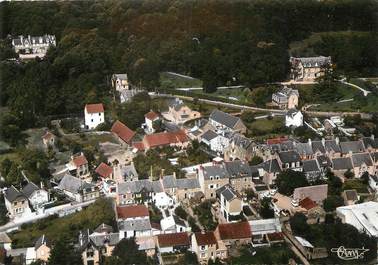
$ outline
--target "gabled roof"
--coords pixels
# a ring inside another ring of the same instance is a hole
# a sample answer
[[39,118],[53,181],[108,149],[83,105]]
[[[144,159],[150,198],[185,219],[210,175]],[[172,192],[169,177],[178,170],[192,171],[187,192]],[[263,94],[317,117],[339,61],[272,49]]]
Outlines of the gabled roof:
[[243,135],[239,133],[234,133],[231,140],[234,145],[242,148],[246,149],[253,143],[251,139],[247,138]]
[[303,163],[303,172],[307,173],[308,172],[320,172],[320,170],[317,160],[313,159],[311,160],[304,160]]
[[358,195],[356,190],[354,189],[350,190],[345,190],[344,192],[346,200],[351,201],[357,201],[358,199]]
[[206,166],[202,168],[204,177],[204,179],[208,180],[212,177],[214,179],[220,178],[219,179],[225,178],[229,178],[229,175],[227,170],[226,169],[223,165],[212,165],[210,166]]
[[138,178],[138,174],[135,168],[134,163],[129,164],[131,165],[123,166],[121,168],[121,173],[122,177],[127,178]]
[[88,113],[99,113],[104,112],[104,108],[102,103],[97,103],[99,104],[87,104],[86,103],[85,108]]
[[295,143],[294,146],[294,150],[301,155],[305,155],[305,156],[314,154],[313,153],[312,146],[308,142],[306,143]]
[[353,166],[355,167],[359,167],[363,164],[365,164],[367,166],[373,166],[373,162],[369,153],[360,153],[356,154],[353,154],[352,157]]
[[237,223],[228,223],[220,224],[219,223],[218,228],[220,239],[225,240],[240,239],[247,238],[251,238],[251,230],[250,226],[248,222],[239,222]]
[[296,64],[300,62],[305,68],[312,67],[322,67],[331,63],[331,57],[319,56],[315,57],[292,57],[290,58],[290,62],[295,65]]
[[88,164],[88,162],[85,156],[84,155],[80,155],[78,156],[74,156],[72,160],[74,165],[77,167],[79,167],[83,165]]
[[360,141],[349,141],[347,142],[342,142],[340,143],[341,151],[344,154],[346,154],[350,152],[355,153],[362,152],[364,151],[364,147],[362,142]]
[[225,167],[231,177],[251,177],[252,175],[252,171],[248,163],[244,161],[236,160],[233,161],[225,162]]
[[299,200],[301,200],[307,197],[316,202],[320,202],[327,198],[328,190],[328,184],[323,184],[319,185],[315,185],[302,187],[295,188],[293,194],[293,198]]
[[142,205],[127,205],[125,206],[117,206],[116,210],[118,219],[124,219],[140,217],[147,217],[149,216],[149,212],[146,206]]
[[113,168],[108,165],[107,164],[102,162],[96,169],[95,172],[100,175],[100,176],[104,178],[108,178],[113,172]]
[[181,179],[176,179],[177,189],[191,189],[200,188],[199,180],[196,178],[179,178]]
[[130,129],[124,124],[121,122],[117,120],[113,125],[110,131],[114,133],[125,142],[128,143],[130,143],[132,139],[135,135],[136,133]]
[[146,115],[145,113],[145,118],[149,119],[149,120],[153,121],[158,118],[159,118],[159,115],[156,113],[152,111],[148,112]]
[[340,146],[337,142],[336,140],[325,140],[324,147],[325,145],[325,150],[328,152],[334,152],[338,153],[342,151],[341,150]]
[[186,134],[183,130],[178,130],[180,131],[172,132],[164,132],[147,135],[144,136],[143,142],[145,146],[145,147],[150,148],[167,145],[179,143],[184,143],[189,141],[189,139]]
[[259,168],[261,166],[266,172],[271,173],[276,173],[281,172],[281,169],[277,160],[276,159],[273,159],[266,161],[258,165]]
[[319,152],[321,153],[325,153],[326,151],[322,141],[312,141],[312,145],[313,153]]
[[332,159],[332,166],[333,170],[342,170],[353,169],[352,161],[350,157],[344,157],[342,158],[336,158]]
[[92,184],[84,181],[80,179],[75,177],[68,174],[66,174],[62,179],[59,184],[58,187],[59,189],[68,191],[74,194],[78,193],[83,190],[95,187],[96,186]]
[[179,233],[163,234],[157,235],[157,239],[158,241],[159,247],[164,247],[183,246],[189,246],[190,244],[190,242],[188,234],[185,232],[181,233]]
[[238,118],[222,111],[216,109],[211,112],[209,119],[212,120],[216,121],[217,123],[221,124],[226,127],[232,129],[234,128],[236,124],[240,121],[240,118]]
[[94,231],[94,232],[99,233],[109,233],[113,232],[113,227],[104,223],[103,223],[97,227]]
[[219,135],[212,130],[207,130],[203,135],[202,133],[201,139],[203,139],[207,141],[210,141],[218,136]]
[[139,193],[143,191],[150,192],[162,192],[163,190],[161,183],[157,180],[158,181],[151,181],[147,179],[143,179],[145,180],[125,181],[127,182],[118,183],[118,185],[117,190],[119,194],[134,193]]
[[319,166],[324,167],[331,167],[332,164],[330,158],[325,155],[320,155],[315,159],[317,159]]
[[301,161],[300,157],[298,153],[294,151],[284,151],[286,152],[282,152],[278,153],[278,155],[282,163],[286,163],[299,162]]
[[12,202],[21,197],[22,198],[26,198],[25,195],[24,195],[19,191],[12,185],[11,187],[7,188],[5,192],[4,193],[5,198],[10,202]]
[[28,199],[34,192],[35,191],[40,190],[40,189],[37,185],[32,182],[30,182],[21,190],[21,194],[22,192]]
[[214,232],[196,232],[198,233],[194,233],[194,235],[196,239],[198,246],[214,245],[218,243],[217,242],[216,238],[214,234]]
[[51,248],[51,244],[50,240],[48,240],[46,236],[43,234],[42,236],[38,238],[34,246],[35,250],[36,250],[43,245],[45,245],[50,248]]
[[378,147],[378,138],[374,138],[374,136],[370,137],[366,137],[362,138],[363,144],[364,142],[364,146],[367,150],[367,148],[372,148],[377,149]]
[[317,206],[317,204],[309,198],[307,197],[305,198],[299,202],[300,207],[305,208],[303,209],[309,210]]
[[89,239],[92,244],[97,247],[102,247],[106,245],[114,246],[117,245],[120,240],[120,236],[119,233],[111,233],[107,234],[99,235],[93,234],[89,236]]
[[149,219],[145,218],[143,219],[133,219],[123,220],[118,222],[118,226],[119,230],[124,231],[142,231],[151,230],[151,224]]
[[236,198],[238,198],[238,195],[236,191],[229,185],[225,185],[216,190],[217,197],[218,195],[221,198],[222,195],[227,201],[230,201]]

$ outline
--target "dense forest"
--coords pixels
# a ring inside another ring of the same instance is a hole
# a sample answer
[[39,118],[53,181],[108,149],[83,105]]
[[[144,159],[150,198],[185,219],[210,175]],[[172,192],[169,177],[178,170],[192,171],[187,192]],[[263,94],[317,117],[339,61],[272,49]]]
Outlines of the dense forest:
[[[159,87],[159,72],[168,70],[191,75],[201,79],[209,92],[217,85],[242,84],[252,88],[257,85],[286,79],[289,71],[288,59],[290,55],[289,45],[294,41],[300,41],[307,38],[314,32],[330,32],[319,40],[313,48],[316,53],[333,56],[339,70],[345,74],[362,75],[376,75],[378,52],[376,45],[378,38],[376,34],[378,7],[375,1],[369,0],[354,1],[350,0],[330,1],[303,0],[283,1],[276,0],[236,1],[189,1],[171,0],[113,1],[40,2],[4,2],[0,4],[1,30],[0,54],[1,92],[1,105],[8,107],[9,113],[2,112],[2,127],[9,130],[1,134],[17,132],[17,128],[27,128],[35,125],[49,115],[81,112],[85,103],[102,101],[109,106],[110,102],[109,80],[112,73],[127,72],[132,82],[152,91]],[[9,36],[55,34],[58,40],[56,48],[50,49],[45,59],[22,64],[6,60],[16,56],[11,49]]]

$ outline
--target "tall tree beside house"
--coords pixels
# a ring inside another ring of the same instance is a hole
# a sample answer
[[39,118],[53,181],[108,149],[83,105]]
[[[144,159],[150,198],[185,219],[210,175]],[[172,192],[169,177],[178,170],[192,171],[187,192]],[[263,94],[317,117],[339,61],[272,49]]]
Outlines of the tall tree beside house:
[[73,244],[65,237],[63,236],[56,241],[55,240],[53,249],[51,251],[49,259],[47,264],[50,265],[75,265],[82,264],[81,255],[75,251],[74,252],[74,248]]
[[107,264],[127,265],[136,264],[149,264],[149,261],[145,252],[144,251],[140,251],[138,250],[138,246],[136,243],[134,238],[125,239],[127,238],[125,238],[120,241],[116,246],[113,251],[112,256],[109,260],[104,263]]
[[278,192],[285,195],[290,196],[293,194],[295,188],[302,187],[310,185],[309,184],[305,175],[303,172],[295,171],[291,170],[287,170],[282,172],[277,176],[276,183],[278,188]]

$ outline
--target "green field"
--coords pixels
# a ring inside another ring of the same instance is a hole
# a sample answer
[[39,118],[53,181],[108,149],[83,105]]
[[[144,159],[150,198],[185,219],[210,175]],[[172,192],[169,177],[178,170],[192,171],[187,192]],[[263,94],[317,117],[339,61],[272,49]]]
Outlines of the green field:
[[163,88],[177,88],[196,87],[202,87],[202,81],[198,79],[194,78],[191,79],[171,74],[167,72],[162,72],[164,73],[160,73],[160,86]]

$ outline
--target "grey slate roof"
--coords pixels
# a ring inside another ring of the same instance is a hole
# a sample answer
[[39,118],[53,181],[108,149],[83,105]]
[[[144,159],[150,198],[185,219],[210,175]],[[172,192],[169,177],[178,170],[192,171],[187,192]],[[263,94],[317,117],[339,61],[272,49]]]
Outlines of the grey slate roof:
[[312,146],[308,143],[295,143],[294,146],[294,150],[301,155],[303,155],[308,156],[313,154]]
[[362,152],[364,151],[364,147],[361,141],[350,141],[346,142],[341,142],[340,144],[341,150],[343,154],[346,154],[350,152],[355,153]]
[[207,141],[210,141],[218,136],[216,132],[215,134],[215,132],[211,130],[207,130],[201,137],[201,139],[203,139]]
[[131,181],[120,183],[118,185],[118,193],[122,194],[129,193],[139,193],[144,189],[149,192],[161,192],[164,190],[163,189],[160,182],[158,181],[152,181],[145,179],[146,180],[141,180]]
[[113,74],[113,77],[118,78],[122,80],[127,80],[128,79],[127,74]]
[[297,162],[301,161],[300,157],[298,153],[294,151],[285,151],[287,152],[282,152],[278,153],[278,155],[282,163],[288,163]]
[[203,171],[204,179],[209,181],[210,177],[213,177],[214,179],[218,178],[222,179],[223,178],[229,178],[229,175],[227,171],[224,166],[220,165],[211,165],[213,166],[209,166],[203,167]]
[[138,174],[133,163],[132,164],[125,166],[121,167],[121,173],[124,178],[138,178]]
[[307,57],[291,58],[291,61],[295,60],[301,62],[304,68],[312,67],[320,67],[331,63],[331,57],[318,56],[316,57]]
[[226,186],[223,186],[217,190],[216,191],[217,196],[218,196],[220,199],[222,195],[227,201],[229,201],[233,200],[233,199],[238,197],[238,196],[235,190],[229,185],[224,185]]
[[317,160],[313,159],[314,160],[307,160],[303,161],[303,170],[305,173],[310,172],[319,172],[320,170]]
[[323,144],[322,141],[312,141],[312,145],[313,153],[319,152],[323,153],[327,152],[325,150],[325,148]]
[[81,191],[85,189],[89,189],[94,187],[95,185],[88,183],[78,178],[72,176],[68,174],[66,174],[61,181],[58,186],[59,189],[68,191],[75,194],[75,193],[79,193]]
[[109,233],[111,234],[97,235],[90,235],[89,238],[91,242],[92,243],[97,247],[101,247],[107,244],[111,246],[117,245],[120,240],[120,238],[119,233]]
[[353,168],[351,159],[350,157],[347,157],[343,158],[336,158],[332,159],[332,168],[335,170],[344,170],[351,169]]
[[281,172],[281,169],[277,160],[275,159],[270,160],[266,161],[259,165],[257,166],[261,166],[267,172],[272,173],[276,173]]
[[150,230],[151,228],[151,224],[149,219],[136,219],[134,220],[123,220],[119,222],[118,223],[118,227],[120,231],[139,231]]
[[37,186],[37,185],[32,182],[29,182],[21,191],[25,196],[29,198],[35,190],[36,191],[41,189]]
[[359,168],[362,164],[366,164],[368,166],[372,166],[373,164],[373,162],[371,158],[369,153],[360,153],[358,154],[354,154],[352,155],[352,159],[354,167],[358,166]]
[[243,136],[242,134],[236,133],[234,135],[233,133],[232,140],[233,144],[235,144],[235,146],[238,146],[244,149],[246,149],[252,144],[252,140]]
[[252,172],[250,167],[248,163],[244,161],[237,160],[233,160],[235,161],[225,162],[225,167],[231,177],[236,177],[234,178],[243,177],[250,177],[252,176]]
[[322,167],[331,167],[332,164],[330,159],[325,155],[320,155],[316,158],[318,162],[318,164]]
[[378,162],[378,152],[373,152],[375,153],[371,153],[372,160],[376,162],[377,160]]
[[368,148],[374,148],[374,149],[378,148],[378,138],[370,137],[365,137],[363,138],[362,139],[363,143],[365,148],[367,149]]
[[191,179],[185,178],[181,178],[183,179],[178,179],[176,180],[177,188],[180,189],[191,189],[200,188],[199,180],[196,178]]
[[22,197],[26,197],[12,185],[11,187],[7,188],[7,189],[4,194],[5,198],[10,202],[12,202],[16,200],[17,198]]
[[234,127],[240,119],[236,117],[222,111],[216,109],[211,112],[209,119],[213,120],[219,123],[228,128],[233,129]]
[[325,140],[325,145],[324,143],[325,149],[326,151],[330,152],[332,151],[337,153],[341,152],[341,149],[339,144],[337,144],[336,140]]
[[50,240],[48,240],[46,236],[43,234],[42,236],[37,239],[34,246],[35,250],[37,250],[40,246],[45,245],[49,247],[51,247],[51,243]]
[[163,176],[162,183],[163,183],[163,187],[166,189],[172,188],[176,188],[177,186],[176,178],[172,175],[166,175],[168,176]]
[[99,233],[109,233],[113,232],[113,227],[104,223],[103,223],[97,227],[94,231],[94,232]]

